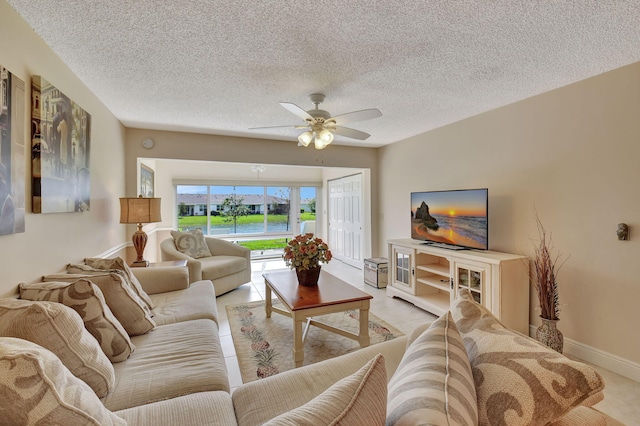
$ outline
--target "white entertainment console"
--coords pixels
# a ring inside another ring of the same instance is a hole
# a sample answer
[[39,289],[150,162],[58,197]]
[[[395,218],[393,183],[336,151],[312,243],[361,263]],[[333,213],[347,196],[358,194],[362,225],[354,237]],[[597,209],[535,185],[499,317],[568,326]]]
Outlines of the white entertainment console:
[[506,326],[527,335],[529,334],[529,291],[528,264],[525,256],[490,251],[470,250],[452,250],[426,245],[411,239],[388,240],[389,260],[389,283],[386,291],[388,297],[397,297],[410,302],[427,311],[439,316],[448,311],[460,288],[469,289],[476,300],[487,308]]

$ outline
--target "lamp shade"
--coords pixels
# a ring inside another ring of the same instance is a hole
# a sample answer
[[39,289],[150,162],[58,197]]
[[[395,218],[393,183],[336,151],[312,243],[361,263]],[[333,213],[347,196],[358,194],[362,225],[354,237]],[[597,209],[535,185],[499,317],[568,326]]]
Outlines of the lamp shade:
[[127,224],[148,223],[161,222],[161,198],[144,198],[141,196],[137,198],[120,198],[120,223]]

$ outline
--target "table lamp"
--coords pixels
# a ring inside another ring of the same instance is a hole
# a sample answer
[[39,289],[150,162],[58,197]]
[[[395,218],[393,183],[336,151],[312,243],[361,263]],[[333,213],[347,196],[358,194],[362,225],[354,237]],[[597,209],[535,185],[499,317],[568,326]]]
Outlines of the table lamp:
[[137,259],[130,265],[133,267],[147,267],[150,263],[144,259],[143,254],[147,242],[148,236],[142,229],[142,225],[148,223],[161,222],[161,198],[143,198],[141,194],[138,198],[120,198],[120,223],[125,224],[137,224],[137,231],[133,234],[132,241],[137,254]]

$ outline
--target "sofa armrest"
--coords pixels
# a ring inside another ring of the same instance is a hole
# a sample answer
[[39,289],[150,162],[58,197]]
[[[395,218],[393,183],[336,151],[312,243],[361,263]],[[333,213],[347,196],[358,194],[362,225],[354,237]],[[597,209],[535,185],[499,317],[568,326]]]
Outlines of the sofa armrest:
[[210,237],[205,237],[205,240],[213,256],[222,255],[246,257],[250,262],[251,251],[247,248],[235,243],[224,240],[218,238]]
[[238,426],[248,426],[259,425],[281,414],[301,406],[313,399],[341,379],[354,373],[379,353],[383,354],[385,358],[385,366],[388,381],[396,369],[404,355],[406,344],[406,337],[402,336],[393,340],[377,344],[334,358],[285,372],[256,381],[245,384],[235,389],[232,395]]
[[146,293],[151,294],[161,293],[185,289],[189,287],[189,271],[186,267],[178,266],[155,266],[157,267],[137,268],[131,268],[134,274],[141,284]]

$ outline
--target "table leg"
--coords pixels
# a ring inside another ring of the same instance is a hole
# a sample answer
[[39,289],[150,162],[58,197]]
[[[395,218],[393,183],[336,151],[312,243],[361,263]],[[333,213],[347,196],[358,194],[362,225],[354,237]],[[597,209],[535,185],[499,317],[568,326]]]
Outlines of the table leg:
[[301,367],[304,359],[303,324],[305,317],[296,315],[296,313],[292,311],[293,327],[293,355],[296,368]]
[[265,308],[266,318],[270,318],[271,317],[272,309],[272,291],[270,287],[266,282],[266,279],[265,282],[265,295],[266,299],[265,304]]
[[368,327],[369,319],[369,301],[367,300],[360,309],[359,316],[360,321],[359,330],[359,343],[361,347],[365,347],[369,346],[370,342],[369,331]]

